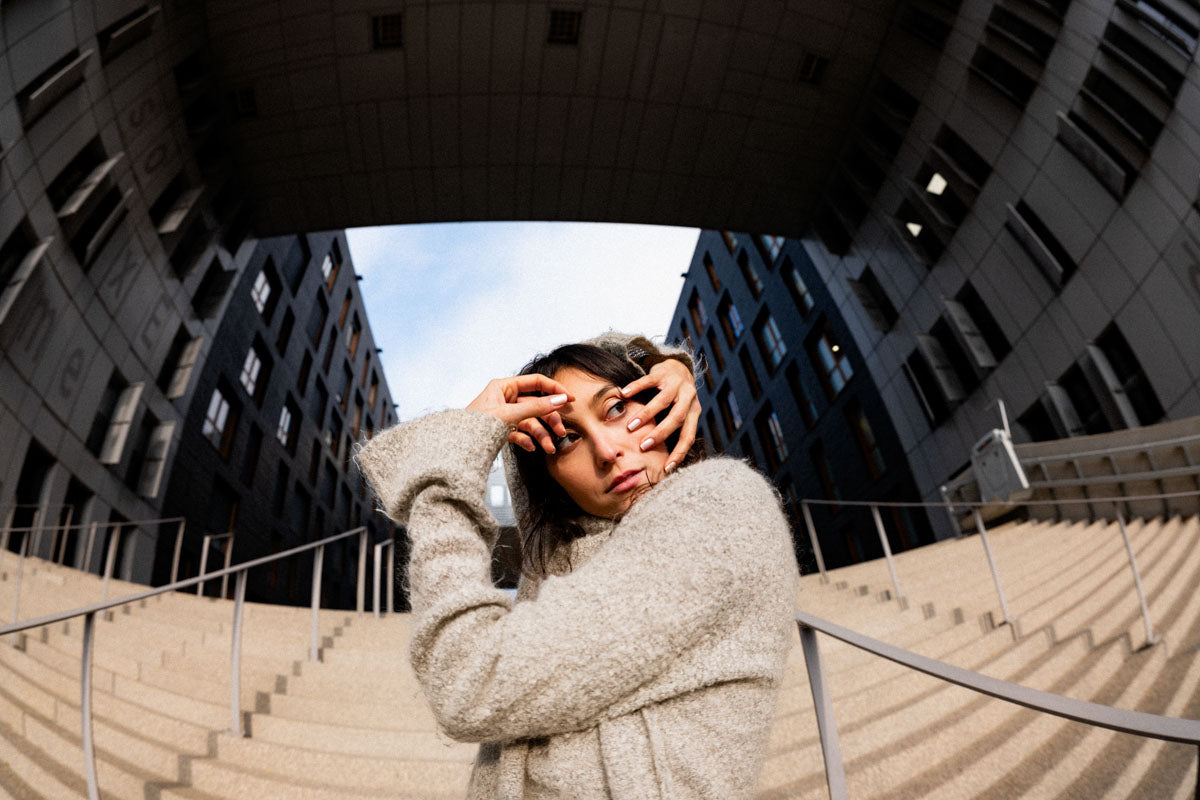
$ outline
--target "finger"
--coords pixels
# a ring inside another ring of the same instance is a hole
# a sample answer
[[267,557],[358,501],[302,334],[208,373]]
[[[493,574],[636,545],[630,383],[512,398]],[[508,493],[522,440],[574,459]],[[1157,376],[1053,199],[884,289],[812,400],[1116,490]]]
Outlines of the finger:
[[544,417],[555,411],[569,401],[569,395],[565,393],[560,393],[555,395],[544,397],[523,397],[510,404],[506,411],[512,420],[511,425],[523,420],[538,417]]
[[678,442],[675,448],[668,457],[665,467],[665,471],[670,474],[684,459],[694,443],[700,415],[699,405],[697,404],[693,412],[689,413],[682,427]]
[[511,395],[506,391],[506,396],[514,399],[518,395],[524,395],[536,392],[542,392],[549,395],[566,394],[569,401],[574,399],[562,384],[546,376],[534,373],[536,374],[519,375],[505,380],[507,390],[515,389],[515,393]]
[[635,380],[620,390],[622,396],[627,398],[637,394],[648,389],[658,387],[660,377],[647,374]]
[[664,392],[660,391],[643,407],[636,412],[631,418],[627,425],[628,431],[634,431],[647,422],[652,422],[658,414],[672,404],[675,400],[675,396],[669,396]]
[[566,430],[560,414],[556,410],[542,418],[556,436],[566,436]]
[[518,431],[510,431],[507,440],[519,447],[529,452],[535,452],[537,448],[532,439],[527,435]]
[[[688,413],[688,407],[677,402],[666,417],[651,430],[647,431],[647,435],[652,438],[653,442],[663,442],[675,431],[680,428]],[[642,451],[650,449],[643,442]]]
[[518,424],[518,430],[522,431],[535,440],[542,450],[548,453],[555,453],[555,448],[553,442],[553,438],[542,423],[535,419],[527,419]]

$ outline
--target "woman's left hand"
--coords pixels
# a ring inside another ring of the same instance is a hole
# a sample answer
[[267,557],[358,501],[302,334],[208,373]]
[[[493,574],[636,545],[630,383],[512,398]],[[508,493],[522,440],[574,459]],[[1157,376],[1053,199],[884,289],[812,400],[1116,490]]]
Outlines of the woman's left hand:
[[[642,430],[647,434],[640,447],[644,451],[665,440],[675,431],[680,430],[678,443],[668,457],[665,469],[668,473],[680,464],[694,442],[701,412],[701,408],[694,384],[694,376],[685,364],[675,359],[666,359],[654,365],[647,374],[621,389],[622,397],[629,398],[649,389],[658,389],[656,396],[628,422],[629,431]],[[670,411],[661,423],[655,424],[655,416],[670,406]]]

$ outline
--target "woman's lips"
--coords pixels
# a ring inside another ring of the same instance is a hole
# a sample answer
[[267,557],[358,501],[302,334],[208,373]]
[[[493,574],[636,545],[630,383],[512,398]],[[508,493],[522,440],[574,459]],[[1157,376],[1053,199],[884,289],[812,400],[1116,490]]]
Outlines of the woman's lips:
[[618,476],[607,492],[612,493],[618,493],[627,491],[637,485],[640,481],[643,470],[631,470]]

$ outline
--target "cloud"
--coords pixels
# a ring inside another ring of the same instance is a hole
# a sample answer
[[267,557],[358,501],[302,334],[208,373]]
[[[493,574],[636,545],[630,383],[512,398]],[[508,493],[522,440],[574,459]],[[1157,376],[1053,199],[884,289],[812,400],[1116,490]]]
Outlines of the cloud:
[[471,223],[350,230],[351,258],[364,277],[363,294],[376,344],[384,349],[382,363],[399,418],[404,419],[441,408],[466,406],[490,379],[514,373],[536,353],[610,329],[664,336],[699,234],[695,229],[589,223]]

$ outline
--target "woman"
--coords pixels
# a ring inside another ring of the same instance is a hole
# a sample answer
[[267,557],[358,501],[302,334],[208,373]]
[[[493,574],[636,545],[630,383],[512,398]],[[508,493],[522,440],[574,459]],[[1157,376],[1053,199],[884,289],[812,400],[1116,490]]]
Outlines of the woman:
[[[493,381],[467,409],[436,413],[380,433],[360,452],[360,463],[391,518],[406,526],[410,540],[409,587],[413,611],[412,664],[440,726],[454,739],[481,742],[468,792],[470,798],[742,798],[751,796],[762,764],[792,632],[797,570],[787,525],[770,484],[741,461],[719,457],[691,463],[661,439],[682,415],[660,421],[668,401],[653,395],[692,366],[685,354],[661,352],[646,340],[608,336],[590,346],[570,345],[534,361],[518,376]],[[515,603],[489,580],[496,526],[483,502],[488,469],[506,440],[514,507],[522,524],[524,572]],[[693,416],[680,438],[695,430]]]

